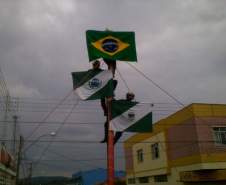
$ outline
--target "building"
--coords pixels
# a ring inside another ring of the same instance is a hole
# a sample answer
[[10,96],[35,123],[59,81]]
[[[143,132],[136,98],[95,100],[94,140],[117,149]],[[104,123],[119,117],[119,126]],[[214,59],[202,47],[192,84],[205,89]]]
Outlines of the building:
[[16,175],[15,170],[15,166],[13,158],[10,153],[6,150],[6,148],[2,143],[0,146],[0,185],[10,185],[15,184],[15,177]]
[[0,112],[0,121],[1,119],[0,128],[0,185],[14,185],[16,180],[16,162],[19,144],[19,127],[17,123],[17,117],[15,113],[16,112],[12,110],[12,103],[10,99],[10,96],[2,96],[0,93],[0,106],[2,109]]
[[127,185],[137,184],[185,185],[226,185],[226,105],[212,104],[192,104],[166,118],[161,120],[154,124],[152,133],[140,134],[136,134],[125,141],[124,146],[126,161]]
[[[98,183],[100,183],[106,181],[107,177],[107,171],[106,169],[98,168],[99,169],[95,169],[87,171],[81,171],[74,174],[72,176],[73,181],[75,185],[94,185]],[[125,177],[125,172],[121,171],[115,171],[115,177],[118,178]]]

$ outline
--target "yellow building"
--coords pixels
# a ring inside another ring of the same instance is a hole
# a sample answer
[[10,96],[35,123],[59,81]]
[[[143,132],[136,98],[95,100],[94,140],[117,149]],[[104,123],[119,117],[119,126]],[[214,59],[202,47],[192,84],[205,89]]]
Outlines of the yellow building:
[[125,141],[124,147],[126,163],[127,183],[129,185],[147,184],[176,185],[226,185],[226,105],[214,104],[192,104],[166,118],[161,120],[154,124],[152,133],[140,134],[136,134]]

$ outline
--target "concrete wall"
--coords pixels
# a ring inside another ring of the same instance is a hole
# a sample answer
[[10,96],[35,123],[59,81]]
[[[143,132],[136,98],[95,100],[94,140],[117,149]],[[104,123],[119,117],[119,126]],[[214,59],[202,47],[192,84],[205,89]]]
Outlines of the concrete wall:
[[[135,185],[157,184],[168,185],[191,185],[189,184],[198,185],[219,185],[226,184],[226,181],[218,181],[216,176],[215,182],[182,182],[180,174],[183,173],[192,172],[196,173],[201,171],[205,174],[206,172],[223,170],[226,180],[226,146],[224,145],[218,146],[214,141],[213,126],[226,126],[226,105],[192,104],[191,105],[156,123],[154,126],[153,132],[149,134],[138,134],[130,138],[126,141],[124,146],[126,154],[130,158],[126,158],[127,182],[129,178],[135,178],[136,182]],[[151,144],[155,143],[159,143],[160,158],[156,160],[152,160],[151,149]],[[155,176],[164,174],[167,175],[168,182],[155,182]],[[144,154],[144,158],[143,162],[137,162],[137,150],[142,149]],[[148,183],[141,183],[138,179],[142,177],[148,178]]]
[[190,119],[178,125],[174,125],[167,130],[166,133],[167,139],[166,137],[168,148],[168,154],[169,160],[176,160],[176,159],[188,156],[195,155],[199,155],[200,151],[199,152],[198,134],[196,128],[196,124],[194,119]]
[[[167,165],[166,145],[165,144],[165,136],[164,132],[162,132],[150,138],[143,141],[143,143],[135,144],[133,147],[133,157],[134,171],[136,174],[136,176],[140,176],[139,177],[156,174],[166,173]],[[159,147],[159,153],[160,155],[158,159],[152,159],[151,146],[151,145],[155,143],[158,143]],[[142,149],[144,158],[143,162],[138,162],[137,159],[137,151],[140,149]]]

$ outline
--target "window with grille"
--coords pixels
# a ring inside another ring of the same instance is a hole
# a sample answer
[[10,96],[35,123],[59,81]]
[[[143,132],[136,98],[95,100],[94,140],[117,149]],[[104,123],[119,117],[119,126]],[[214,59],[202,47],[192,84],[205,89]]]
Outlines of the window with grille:
[[168,180],[167,175],[157,175],[155,176],[154,177],[154,181],[157,182],[167,182]]
[[158,159],[159,157],[159,144],[157,143],[155,143],[151,145],[151,149],[152,159]]
[[128,180],[128,184],[135,184],[136,182],[135,178],[129,178]]
[[138,150],[137,151],[137,161],[139,162],[143,162],[143,151],[144,150],[140,149]]
[[149,178],[147,177],[140,177],[139,179],[139,183],[149,183]]
[[216,144],[221,144],[226,145],[226,127],[213,127],[214,136],[214,140]]

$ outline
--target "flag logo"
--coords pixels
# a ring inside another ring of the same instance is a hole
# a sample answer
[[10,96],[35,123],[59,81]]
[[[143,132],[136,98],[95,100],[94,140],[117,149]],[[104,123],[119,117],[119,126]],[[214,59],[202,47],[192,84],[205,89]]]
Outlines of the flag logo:
[[128,47],[131,46],[127,43],[123,42],[119,39],[112,36],[108,36],[106,37],[105,37],[101,39],[94,42],[92,42],[92,45],[97,49],[104,53],[109,55],[112,56],[122,51]]
[[110,38],[103,40],[102,45],[102,49],[107,52],[113,53],[118,50],[119,46],[117,40],[113,39],[108,39]]
[[94,79],[91,79],[88,83],[89,88],[92,89],[97,89],[101,87],[102,83],[102,81],[97,78],[92,78]]
[[129,111],[128,114],[128,118],[131,122],[132,121],[135,119],[135,113],[133,111]]

